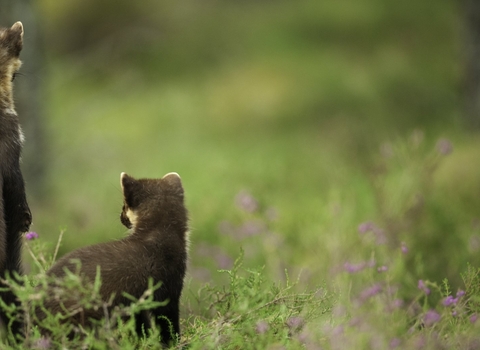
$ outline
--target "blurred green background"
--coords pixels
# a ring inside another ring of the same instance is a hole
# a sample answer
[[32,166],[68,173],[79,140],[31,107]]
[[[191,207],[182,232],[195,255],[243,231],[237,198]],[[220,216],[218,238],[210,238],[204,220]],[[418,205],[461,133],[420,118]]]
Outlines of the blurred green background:
[[[26,151],[45,164],[37,183],[35,171],[27,174],[35,231],[53,247],[61,228],[66,228],[61,254],[87,244],[120,238],[126,231],[118,220],[122,202],[119,178],[122,171],[137,177],[160,177],[171,171],[179,172],[184,182],[192,226],[190,274],[193,284],[218,279],[217,268],[228,268],[244,246],[246,265],[264,265],[271,278],[282,278],[285,267],[295,275],[302,270],[304,283],[316,283],[338,273],[346,262],[370,258],[372,251],[359,248],[358,224],[372,220],[387,233],[389,249],[395,253],[405,241],[411,252],[405,268],[415,276],[437,280],[447,277],[457,280],[468,262],[478,265],[480,242],[480,138],[464,121],[462,98],[464,29],[460,4],[454,0],[418,1],[351,0],[331,1],[164,1],[74,0],[68,1],[40,0],[31,4],[38,28],[35,35],[25,22],[25,46],[41,37],[42,65],[36,73],[25,69],[16,86],[32,80],[39,82],[44,146],[40,151],[28,143],[35,131],[27,132]],[[435,146],[441,137],[453,143],[453,152],[442,158]]]

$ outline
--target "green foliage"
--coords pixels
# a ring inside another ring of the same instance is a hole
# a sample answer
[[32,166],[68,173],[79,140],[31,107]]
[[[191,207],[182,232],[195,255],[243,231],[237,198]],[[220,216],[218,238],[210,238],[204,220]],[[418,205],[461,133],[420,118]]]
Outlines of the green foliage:
[[279,285],[265,280],[265,273],[261,270],[251,270],[242,268],[243,254],[237,259],[232,269],[219,271],[229,276],[229,284],[225,286],[205,286],[196,293],[196,301],[202,304],[203,315],[190,315],[185,326],[186,330],[182,342],[194,349],[209,348],[263,348],[273,344],[288,346],[300,346],[299,334],[309,324],[313,324],[329,318],[330,312],[335,302],[335,295],[329,291],[323,286],[309,291],[298,292],[298,283],[291,284],[287,279],[286,285]]

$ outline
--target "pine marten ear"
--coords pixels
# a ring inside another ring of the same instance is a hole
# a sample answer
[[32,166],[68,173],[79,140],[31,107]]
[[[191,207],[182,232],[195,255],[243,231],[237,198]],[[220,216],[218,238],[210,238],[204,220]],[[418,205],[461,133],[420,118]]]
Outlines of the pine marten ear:
[[7,36],[9,44],[9,49],[11,54],[17,57],[18,57],[23,47],[23,36],[24,32],[22,23],[18,21],[8,30]]
[[162,178],[162,181],[167,183],[170,188],[175,189],[175,191],[179,194],[183,195],[183,188],[180,176],[176,172],[172,172],[167,174]]
[[124,172],[122,172],[120,176],[121,184],[123,190],[125,191],[125,188],[129,188],[130,187],[134,184],[135,180],[135,179]]
[[126,204],[130,207],[134,207],[135,205],[134,196],[135,198],[135,186],[137,182],[137,180],[123,172],[121,174],[121,184],[124,197]]

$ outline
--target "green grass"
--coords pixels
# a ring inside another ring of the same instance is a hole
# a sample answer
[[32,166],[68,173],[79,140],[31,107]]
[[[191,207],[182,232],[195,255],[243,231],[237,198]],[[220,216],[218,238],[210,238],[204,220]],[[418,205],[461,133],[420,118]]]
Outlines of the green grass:
[[[331,2],[225,2],[158,4],[110,13],[106,0],[92,13],[89,1],[61,5],[45,0],[39,5],[45,24],[49,63],[45,82],[49,175],[45,198],[30,198],[40,241],[52,247],[61,228],[66,230],[60,254],[85,245],[121,237],[126,232],[119,220],[122,200],[118,177],[123,170],[136,177],[159,177],[174,170],[182,176],[191,220],[191,256],[182,309],[184,340],[194,348],[336,348],[383,349],[400,341],[400,348],[428,348],[463,348],[478,341],[478,325],[468,319],[478,312],[477,268],[480,264],[479,193],[480,160],[478,135],[466,131],[461,122],[459,50],[459,13],[454,1],[410,1],[388,4],[379,0]],[[448,295],[443,282],[447,277],[453,296],[460,289],[467,291],[455,307],[456,317],[441,302]],[[232,285],[228,274],[217,270],[232,268],[242,246],[244,252],[238,285]],[[258,209],[250,213],[237,206],[236,197],[248,193],[258,204]],[[436,147],[439,138],[447,138],[453,145],[453,153],[441,156]],[[422,320],[431,308],[442,316],[439,322],[426,326]],[[375,222],[375,231],[359,235],[358,225],[368,221]],[[367,266],[357,273],[347,273],[345,263]],[[302,327],[294,330],[287,320],[291,317],[302,317]],[[432,293],[427,296],[417,285],[419,280],[426,281]],[[301,307],[289,314],[293,296],[298,295]],[[374,286],[378,294],[366,299],[361,292]],[[309,299],[321,285],[325,292],[316,299]],[[269,324],[265,333],[257,330],[258,322]],[[401,253],[402,241],[408,248],[408,254]],[[381,265],[389,267],[387,272],[376,272]]]

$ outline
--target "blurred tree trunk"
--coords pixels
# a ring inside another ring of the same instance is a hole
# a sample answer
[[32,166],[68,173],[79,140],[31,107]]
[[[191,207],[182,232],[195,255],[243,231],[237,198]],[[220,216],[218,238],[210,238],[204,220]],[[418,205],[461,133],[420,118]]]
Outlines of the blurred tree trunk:
[[24,46],[20,56],[23,63],[20,73],[15,80],[14,89],[15,104],[26,139],[22,159],[22,166],[27,189],[31,196],[41,198],[45,187],[46,164],[45,143],[45,126],[43,122],[43,106],[44,96],[41,90],[43,67],[43,46],[32,0],[0,0],[0,25],[7,28],[17,21],[21,21],[24,27]]
[[477,130],[480,129],[480,0],[463,0],[463,8],[465,20],[465,68],[465,89],[464,93],[465,99],[465,114],[468,126]]

